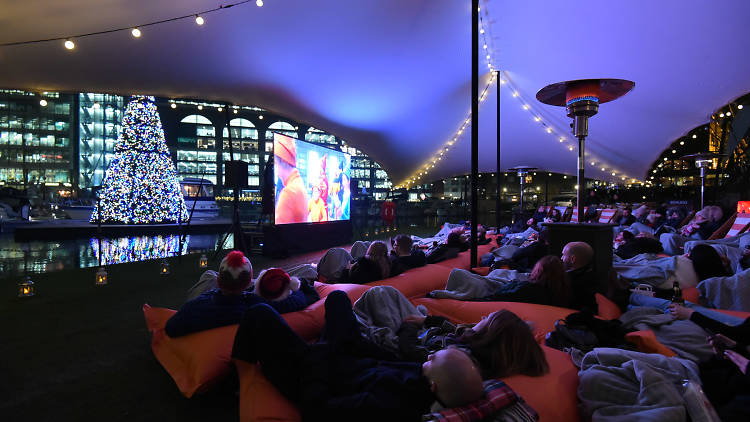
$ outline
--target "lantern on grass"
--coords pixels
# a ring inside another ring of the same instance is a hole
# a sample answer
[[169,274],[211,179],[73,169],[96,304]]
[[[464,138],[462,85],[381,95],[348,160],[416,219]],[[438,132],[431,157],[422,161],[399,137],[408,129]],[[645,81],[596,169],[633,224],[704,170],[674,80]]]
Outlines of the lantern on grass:
[[169,275],[170,271],[169,266],[169,264],[167,260],[162,260],[160,267],[160,274],[164,276]]
[[199,267],[202,268],[207,268],[208,264],[208,260],[206,255],[204,254],[202,254],[199,260]]
[[108,283],[108,275],[106,269],[103,267],[99,267],[99,268],[95,275],[95,285],[100,286],[107,285]]
[[18,285],[18,292],[17,296],[20,298],[31,297],[35,295],[35,287],[29,276],[26,276],[25,280],[21,281]]

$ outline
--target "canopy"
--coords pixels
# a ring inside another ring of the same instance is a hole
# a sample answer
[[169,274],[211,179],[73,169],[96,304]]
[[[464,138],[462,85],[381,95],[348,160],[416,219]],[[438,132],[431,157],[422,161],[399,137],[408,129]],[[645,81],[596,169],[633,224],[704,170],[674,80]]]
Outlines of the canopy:
[[[45,91],[136,93],[175,98],[199,98],[261,107],[336,134],[380,162],[397,184],[428,167],[425,181],[469,172],[470,131],[465,129],[442,158],[438,154],[459,131],[470,110],[471,62],[471,1],[450,0],[315,0],[266,0],[262,8],[251,2],[204,15],[205,24],[199,27],[192,18],[141,28],[142,36],[136,39],[127,31],[74,39],[77,48],[67,51],[59,41],[0,48],[0,85],[5,88]],[[603,105],[591,121],[586,175],[620,182],[624,178],[643,179],[650,164],[673,140],[709,120],[711,112],[750,90],[750,56],[745,49],[750,2],[739,0],[712,2],[675,0],[622,2],[529,0],[523,1],[480,1],[484,32],[480,39],[482,89],[489,79],[486,53],[506,83],[501,86],[501,133],[503,169],[522,165],[571,174],[576,170],[575,144],[564,109],[540,104],[534,94],[549,83],[582,78],[620,78],[635,81],[635,89],[620,99]],[[4,3],[0,22],[0,43],[58,37],[131,26],[215,8],[216,1],[72,0],[61,2],[30,0]],[[493,83],[479,109],[480,171],[495,171],[496,137],[496,87]]]

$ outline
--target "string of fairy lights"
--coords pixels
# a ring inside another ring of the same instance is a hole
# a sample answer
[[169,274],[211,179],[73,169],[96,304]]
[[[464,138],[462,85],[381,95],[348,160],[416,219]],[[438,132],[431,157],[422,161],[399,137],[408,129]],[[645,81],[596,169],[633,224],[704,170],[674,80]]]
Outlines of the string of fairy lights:
[[119,32],[129,31],[133,38],[140,38],[143,34],[143,28],[181,20],[194,19],[196,25],[203,26],[206,22],[206,15],[231,8],[235,6],[243,5],[247,3],[254,2],[257,7],[261,7],[265,4],[263,0],[244,0],[226,4],[222,4],[215,8],[188,14],[155,21],[148,22],[136,25],[116,28],[86,33],[33,40],[18,41],[12,42],[0,43],[0,47],[16,46],[42,43],[58,41],[62,41],[65,49],[70,51],[75,49],[77,40],[88,37]]
[[[493,83],[507,84],[511,90],[512,95],[520,104],[522,109],[529,112],[535,122],[539,123],[543,130],[555,139],[570,152],[576,153],[576,141],[570,139],[554,125],[545,120],[539,111],[533,106],[531,101],[526,101],[520,90],[515,86],[505,71],[500,71],[494,62],[495,57],[492,53],[494,49],[491,44],[492,38],[487,35],[490,27],[485,24],[485,16],[490,16],[485,4],[484,10],[480,5],[479,12],[479,33],[482,40],[482,49],[487,67],[491,75],[479,98],[481,104],[486,98],[489,90]],[[426,182],[429,174],[443,158],[455,145],[463,133],[469,128],[471,120],[471,113],[470,111],[455,133],[416,170],[401,183],[393,188],[409,188]],[[589,153],[588,163],[613,177],[619,177],[622,182],[631,184],[646,183],[630,177],[608,165],[598,158]]]

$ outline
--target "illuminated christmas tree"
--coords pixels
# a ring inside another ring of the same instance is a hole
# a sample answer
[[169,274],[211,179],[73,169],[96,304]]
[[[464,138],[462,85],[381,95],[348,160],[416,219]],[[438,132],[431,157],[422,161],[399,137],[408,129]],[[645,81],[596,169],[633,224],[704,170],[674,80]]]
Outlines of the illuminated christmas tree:
[[116,154],[106,172],[99,195],[101,210],[96,205],[89,221],[96,222],[99,217],[103,223],[139,224],[187,221],[188,214],[177,177],[175,168],[169,154],[161,122],[153,97],[133,96],[125,111],[122,124],[123,128],[114,149]]

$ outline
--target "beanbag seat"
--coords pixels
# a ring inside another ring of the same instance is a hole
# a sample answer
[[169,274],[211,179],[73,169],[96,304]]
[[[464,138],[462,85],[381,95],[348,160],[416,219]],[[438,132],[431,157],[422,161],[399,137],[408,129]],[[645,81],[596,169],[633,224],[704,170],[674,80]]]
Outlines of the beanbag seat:
[[551,306],[516,302],[480,302],[462,301],[451,299],[442,299],[420,298],[411,301],[416,305],[424,305],[432,315],[444,316],[456,323],[475,323],[480,321],[482,317],[498,310],[505,309],[514,313],[520,318],[534,323],[534,337],[541,345],[547,333],[554,330],[554,323],[559,319],[563,319],[577,310]]
[[[539,415],[541,421],[552,421],[571,422],[580,420],[577,404],[578,370],[572,363],[568,354],[542,346],[550,367],[550,373],[540,377],[532,377],[521,375],[512,376],[502,380],[509,386],[531,406]],[[258,365],[235,360],[240,385],[239,398],[239,410],[240,422],[259,422],[263,421],[286,422],[299,422],[301,418],[298,409],[288,400],[266,379]]]
[[[167,336],[164,330],[166,322],[176,311],[171,309],[154,307],[144,304],[143,310],[148,330],[152,333],[151,347],[155,356],[176,383],[182,394],[189,398],[196,394],[204,392],[223,379],[231,369],[231,353],[238,324],[225,326],[173,338]],[[300,311],[283,314],[282,316],[292,329],[307,341],[315,339],[320,333],[324,324],[324,299],[331,291],[343,289],[354,303],[369,287],[355,284],[346,284],[328,285],[316,283],[315,286],[321,299]]]
[[541,345],[550,367],[550,373],[540,377],[531,377],[523,375],[514,375],[503,380],[538,413],[540,422],[576,422],[580,421],[577,392],[579,382],[578,371],[568,354],[552,348]]
[[435,264],[429,264],[424,266],[408,270],[396,276],[374,282],[368,283],[365,286],[391,286],[400,291],[403,295],[409,299],[425,296],[429,292],[433,290],[444,288],[446,282],[452,268]]
[[[440,265],[452,268],[469,269],[470,265],[470,250],[458,253],[460,254],[457,257],[438,262],[432,265]],[[493,248],[488,244],[486,245],[477,245],[477,261],[474,266],[478,266],[482,255],[489,253]]]
[[266,421],[283,422],[301,422],[301,416],[296,406],[282,395],[266,378],[257,364],[252,364],[238,360],[234,361],[237,370],[239,381],[239,422],[262,422]]

